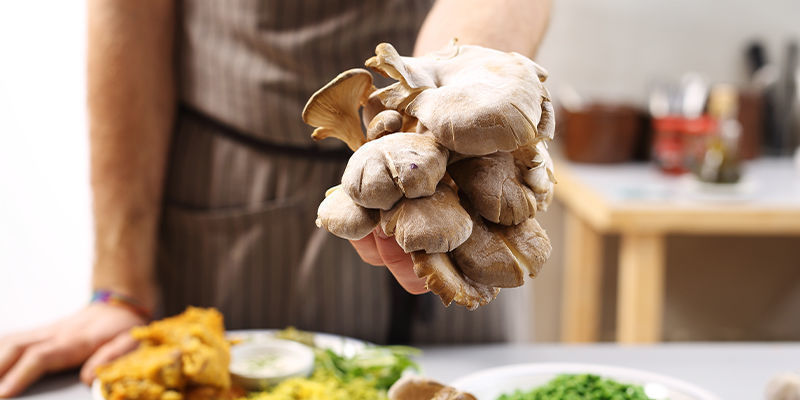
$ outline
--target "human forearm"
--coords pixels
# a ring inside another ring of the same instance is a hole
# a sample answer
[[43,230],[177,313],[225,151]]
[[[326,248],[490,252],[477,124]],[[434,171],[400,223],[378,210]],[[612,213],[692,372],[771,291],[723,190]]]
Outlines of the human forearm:
[[551,0],[499,0],[488,2],[484,0],[437,0],[422,26],[415,45],[415,55],[422,55],[441,48],[454,38],[458,38],[460,44],[474,44],[506,51],[515,51],[530,57],[534,55],[544,35],[549,19]]
[[91,0],[89,5],[88,78],[88,96],[91,155],[91,177],[95,226],[95,261],[93,273],[93,287],[111,289],[133,296],[150,308],[155,302],[154,277],[154,262],[157,230],[170,134],[173,122],[175,97],[173,70],[174,5],[171,1],[157,0]]

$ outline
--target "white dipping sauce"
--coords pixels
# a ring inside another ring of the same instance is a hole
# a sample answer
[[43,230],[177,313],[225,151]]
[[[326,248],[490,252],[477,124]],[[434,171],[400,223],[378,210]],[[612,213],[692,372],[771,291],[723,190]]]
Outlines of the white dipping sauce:
[[231,369],[244,374],[264,377],[269,376],[281,376],[295,372],[304,369],[306,361],[295,353],[283,351],[277,348],[265,349],[263,353],[251,355],[246,358],[235,360],[231,365]]
[[231,363],[229,367],[233,382],[249,390],[262,390],[287,378],[308,376],[312,372],[314,365],[314,354],[311,348],[295,342],[277,339],[268,339],[234,345],[231,349]]

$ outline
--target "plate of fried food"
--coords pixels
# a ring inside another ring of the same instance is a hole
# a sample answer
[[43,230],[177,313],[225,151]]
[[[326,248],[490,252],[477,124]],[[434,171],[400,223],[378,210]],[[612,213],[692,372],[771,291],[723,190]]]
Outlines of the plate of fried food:
[[197,400],[230,399],[281,400],[287,399],[332,400],[385,399],[389,388],[406,372],[418,369],[411,357],[419,351],[405,346],[376,346],[356,339],[327,334],[306,332],[290,328],[282,330],[267,330],[225,331],[222,315],[216,310],[190,307],[182,314],[154,322],[147,326],[134,328],[131,333],[141,344],[136,350],[98,369],[92,389],[93,400]]

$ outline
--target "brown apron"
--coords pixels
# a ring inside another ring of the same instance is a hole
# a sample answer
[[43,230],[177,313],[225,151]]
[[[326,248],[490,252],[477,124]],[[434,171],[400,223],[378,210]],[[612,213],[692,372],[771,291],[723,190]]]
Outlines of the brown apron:
[[338,183],[349,152],[336,142],[315,145],[309,138],[311,128],[302,123],[300,116],[305,100],[340,71],[360,66],[380,41],[393,42],[403,54],[410,54],[417,31],[430,6],[430,0],[331,1],[187,0],[182,3],[179,36],[180,103],[167,178],[158,260],[164,314],[175,314],[188,305],[215,306],[224,313],[228,329],[295,327],[356,337],[380,343],[411,341],[417,343],[498,341],[505,339],[503,297],[476,312],[468,312],[459,307],[443,308],[434,295],[412,296],[403,293],[385,269],[364,264],[346,241],[320,231],[314,225],[317,206],[327,188]]

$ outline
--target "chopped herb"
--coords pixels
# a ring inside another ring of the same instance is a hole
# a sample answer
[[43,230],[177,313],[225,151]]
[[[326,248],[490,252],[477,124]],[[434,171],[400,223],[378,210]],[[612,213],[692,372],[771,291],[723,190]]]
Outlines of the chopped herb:
[[591,374],[583,374],[573,375],[565,374],[557,377],[546,384],[529,391],[518,390],[513,393],[501,395],[497,400],[649,400],[642,387],[638,385],[624,384],[616,381]]

